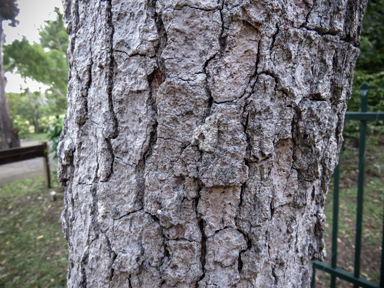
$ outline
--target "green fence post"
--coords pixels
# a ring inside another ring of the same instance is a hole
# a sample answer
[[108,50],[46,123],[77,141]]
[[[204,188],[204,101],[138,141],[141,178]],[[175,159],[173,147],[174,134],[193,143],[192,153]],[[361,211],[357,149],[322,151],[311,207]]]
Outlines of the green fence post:
[[315,277],[316,279],[316,269],[314,264],[312,267],[313,270],[311,284],[311,288],[315,288],[316,281]]
[[[339,207],[339,193],[340,171],[340,163],[341,157],[339,157],[339,163],[336,167],[334,173],[334,183],[333,204],[333,213],[332,234],[332,255],[331,264],[332,268],[336,268],[337,264],[337,249],[338,229]],[[337,287],[336,286],[336,277],[333,273],[331,276],[331,283],[330,287],[333,288]]]
[[382,237],[382,241],[381,258],[381,262],[380,279],[380,287],[384,287],[384,216],[383,218],[383,224]]
[[[363,199],[364,187],[365,160],[366,140],[366,120],[361,120],[360,125],[359,153],[358,179],[358,187],[357,206],[356,229],[355,254],[354,277],[359,278],[360,276],[360,263],[361,249],[362,227]],[[367,109],[369,86],[366,82],[360,87],[361,95],[361,112],[366,112]],[[356,283],[353,288],[357,288],[360,286]]]

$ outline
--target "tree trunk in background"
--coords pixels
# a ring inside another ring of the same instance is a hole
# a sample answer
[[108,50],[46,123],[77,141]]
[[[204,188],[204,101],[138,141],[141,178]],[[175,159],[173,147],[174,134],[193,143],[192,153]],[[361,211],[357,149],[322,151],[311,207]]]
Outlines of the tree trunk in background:
[[6,82],[3,69],[3,50],[4,36],[2,26],[2,19],[0,16],[0,124],[1,136],[0,149],[7,149],[20,147],[20,143],[17,132],[13,128],[12,122],[9,111],[7,98],[6,94],[5,89]]
[[85,1],[65,0],[65,11],[70,37],[69,59],[68,110],[59,147],[59,179],[65,188],[65,209],[62,215],[63,227],[69,246],[68,287],[238,287],[310,287],[312,259],[324,259],[325,251],[323,237],[325,221],[323,205],[342,142],[342,132],[347,99],[351,96],[353,69],[358,56],[359,35],[366,0],[324,1],[290,1],[268,0],[261,1],[171,0],[148,1],[140,0]]
[[38,103],[37,98],[34,103],[35,113],[34,122],[35,130],[35,134],[39,134],[40,133],[39,128],[39,116],[38,107]]
[[33,121],[34,123],[34,132],[35,134],[39,134],[39,114],[38,109],[39,105],[38,104],[38,100],[36,96],[28,89],[27,88],[27,92],[29,96],[30,105],[33,107],[34,107]]

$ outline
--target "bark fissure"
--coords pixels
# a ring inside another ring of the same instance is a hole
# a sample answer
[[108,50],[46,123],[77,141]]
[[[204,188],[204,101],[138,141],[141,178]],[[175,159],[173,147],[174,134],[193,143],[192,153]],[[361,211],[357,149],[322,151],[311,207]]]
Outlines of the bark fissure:
[[131,280],[131,276],[130,274],[128,279],[129,283],[129,288],[132,288]]
[[223,16],[224,4],[225,6],[224,0],[222,0],[221,3],[221,8],[219,9],[220,13],[221,23],[221,31],[219,39],[220,49],[219,51],[221,56],[223,56],[227,45],[227,36],[228,38],[227,32],[225,27],[224,14]]
[[245,252],[250,250],[252,247],[252,241],[249,237],[247,233],[245,233],[239,229],[236,230],[241,233],[246,241],[247,245],[247,247],[246,248],[241,250],[239,253],[237,261],[238,261],[238,266],[237,268],[239,273],[241,273],[243,268],[244,264],[242,260],[242,256]]
[[107,245],[107,249],[110,253],[112,257],[111,258],[111,262],[109,274],[109,281],[112,282],[114,275],[115,271],[114,266],[115,261],[117,257],[117,253],[114,252],[112,248],[111,243],[107,235],[103,233],[104,237],[105,235]]
[[200,260],[202,267],[202,274],[198,281],[196,281],[196,286],[197,288],[199,283],[205,276],[205,268],[207,253],[207,237],[205,234],[204,225],[204,221],[205,220],[201,219],[199,221],[199,228],[202,236],[201,237],[201,253]]
[[195,7],[189,5],[183,4],[185,5],[180,6],[182,5],[177,5],[177,7],[175,7],[175,10],[181,10],[185,7],[188,7],[189,8],[198,10],[203,11],[209,12],[216,11],[219,9],[217,8],[207,9]]
[[[108,77],[108,94],[109,110],[112,115],[113,119],[112,118],[113,132],[109,135],[108,135],[107,139],[113,139],[117,138],[119,133],[118,122],[114,109],[113,98],[112,94],[114,85],[113,79],[115,62],[113,52],[113,42],[115,30],[114,26],[112,22],[112,0],[106,0],[108,4],[106,8],[107,12],[107,22],[111,29],[109,37],[110,37],[109,58]],[[113,148],[111,152],[114,159]]]
[[164,26],[164,24],[161,15],[158,14],[156,10],[156,0],[150,0],[150,8],[154,18],[158,36],[159,38],[159,42],[157,46],[155,47],[156,57],[157,63],[161,72],[163,78],[162,79],[162,83],[165,79],[166,71],[164,63],[164,61],[161,56],[163,51],[165,48],[167,44],[168,39],[167,38],[167,32]]
[[[341,144],[342,118],[349,95],[354,63],[357,58],[358,32],[362,9],[352,7],[350,0],[342,9],[329,2],[299,4],[288,1],[203,1],[107,0],[90,5],[74,0],[65,0],[71,43],[68,57],[70,61],[69,108],[59,148],[59,178],[66,187],[63,227],[69,243],[68,287],[91,287],[97,284],[106,287],[199,287],[244,288],[269,286],[277,288],[307,287],[310,280],[312,258],[322,259],[324,252],[323,236],[324,224],[323,206],[326,192]],[[349,21],[339,20],[352,13],[359,19]],[[88,14],[93,23],[87,23],[79,12]],[[77,124],[77,114],[84,118]]]
[[143,209],[137,209],[139,210],[135,210],[123,215],[118,217],[119,218],[113,218],[113,220],[120,220],[124,218],[129,217],[131,215],[140,211],[143,211]]
[[209,97],[207,110],[208,112],[207,116],[209,116],[211,113],[213,103],[215,102],[210,89],[209,86],[209,82],[208,77],[209,79],[209,75],[207,72],[207,67],[210,62],[211,61],[215,58],[216,54],[215,55],[208,59],[204,64],[203,71],[206,76],[205,84],[204,86],[207,93]]
[[131,164],[124,161],[125,160],[117,156],[116,156],[113,158],[120,160],[123,164],[131,167],[135,167],[135,166]]
[[276,25],[276,32],[272,35],[271,39],[272,37],[272,41],[270,46],[270,50],[272,53],[272,48],[273,50],[275,44],[276,38],[280,31],[280,26],[278,25]]

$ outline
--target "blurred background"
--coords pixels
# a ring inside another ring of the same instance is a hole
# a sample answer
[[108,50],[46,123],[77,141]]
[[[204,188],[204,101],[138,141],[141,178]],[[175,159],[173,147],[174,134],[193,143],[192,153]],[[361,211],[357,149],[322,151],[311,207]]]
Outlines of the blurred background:
[[14,27],[6,24],[11,24],[13,20],[4,20],[2,24],[5,38],[3,49],[3,68],[6,81],[5,91],[7,95],[9,110],[13,124],[13,128],[18,131],[19,138],[24,140],[44,138],[50,126],[55,120],[57,114],[62,120],[66,110],[66,91],[68,70],[66,56],[68,41],[62,16],[62,6],[60,0],[40,0],[36,1],[20,0],[16,1],[20,12],[15,18],[18,22]]
[[[0,17],[3,41],[2,46],[2,73],[6,84],[5,89],[7,102],[13,130],[20,140],[20,147],[36,146],[43,142],[49,142],[49,155],[51,171],[51,189],[46,188],[44,177],[44,161],[40,158],[0,165],[0,287],[66,287],[67,246],[61,231],[60,216],[62,208],[62,191],[56,180],[56,157],[55,152],[67,106],[66,101],[67,77],[68,71],[66,55],[68,39],[64,26],[61,0],[17,0],[0,0]],[[57,201],[52,201],[50,192],[57,192]],[[4,101],[0,113],[4,113]]]

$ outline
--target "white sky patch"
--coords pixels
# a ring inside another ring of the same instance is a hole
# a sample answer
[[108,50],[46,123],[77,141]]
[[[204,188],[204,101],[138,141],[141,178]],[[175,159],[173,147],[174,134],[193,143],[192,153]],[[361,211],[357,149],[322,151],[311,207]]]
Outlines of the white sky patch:
[[46,85],[33,80],[29,78],[22,78],[19,74],[13,73],[9,73],[9,72],[4,74],[7,79],[6,89],[6,93],[19,93],[24,92],[25,89],[28,88],[33,92],[36,91],[43,91],[49,88],[50,87]]
[[[46,20],[56,20],[56,14],[53,8],[58,7],[62,13],[63,10],[61,0],[17,0],[20,13],[16,18],[20,23],[15,27],[8,26],[9,21],[3,21],[4,34],[6,35],[5,44],[10,44],[15,40],[21,40],[23,35],[26,37],[30,43],[40,43],[39,38],[40,38],[39,33],[45,25]],[[19,74],[9,73],[4,74],[7,78],[6,92],[20,93],[20,92],[28,87],[32,91],[39,91],[39,89],[45,90],[48,86],[39,83],[30,79],[23,79]]]

